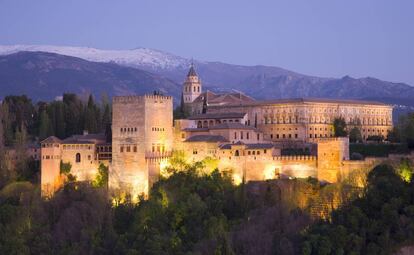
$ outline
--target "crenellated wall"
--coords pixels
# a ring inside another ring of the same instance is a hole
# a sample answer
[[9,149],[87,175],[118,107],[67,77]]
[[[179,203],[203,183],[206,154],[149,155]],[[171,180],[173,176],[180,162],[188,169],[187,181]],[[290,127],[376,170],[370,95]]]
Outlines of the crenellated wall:
[[173,106],[172,97],[159,95],[146,95],[142,96],[113,97],[112,145],[112,163],[110,167],[109,180],[109,185],[110,189],[131,194],[133,199],[137,199],[139,195],[147,195],[150,184],[155,177],[156,168],[148,166],[147,157],[154,159],[158,157],[163,157],[168,153],[172,151],[173,133],[173,121],[172,114]]

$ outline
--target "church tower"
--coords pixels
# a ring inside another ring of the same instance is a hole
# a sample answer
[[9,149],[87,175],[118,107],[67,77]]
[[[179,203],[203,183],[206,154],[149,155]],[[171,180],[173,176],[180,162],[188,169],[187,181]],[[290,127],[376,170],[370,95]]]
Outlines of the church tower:
[[198,76],[194,68],[194,67],[193,63],[192,63],[188,73],[185,81],[184,81],[182,93],[182,102],[184,109],[190,110],[191,112],[191,104],[202,92],[202,88],[201,81]]

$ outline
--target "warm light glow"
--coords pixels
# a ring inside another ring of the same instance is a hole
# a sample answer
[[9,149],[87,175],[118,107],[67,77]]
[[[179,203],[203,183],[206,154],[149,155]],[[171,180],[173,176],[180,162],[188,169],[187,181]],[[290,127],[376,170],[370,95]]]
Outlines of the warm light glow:
[[160,163],[160,176],[164,177],[165,178],[169,177],[170,174],[169,174],[167,170],[171,166],[169,160],[162,160]]
[[236,185],[238,185],[242,183],[242,178],[241,176],[237,174],[233,174],[232,176],[233,180],[233,183]]
[[276,166],[272,164],[268,164],[270,165],[266,165],[263,173],[265,181],[266,180],[275,179],[275,172]]

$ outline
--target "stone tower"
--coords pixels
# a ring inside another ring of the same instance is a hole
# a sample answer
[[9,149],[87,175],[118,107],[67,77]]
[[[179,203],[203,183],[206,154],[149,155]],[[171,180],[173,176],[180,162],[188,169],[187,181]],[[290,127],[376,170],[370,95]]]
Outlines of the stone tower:
[[193,64],[192,63],[188,73],[185,81],[184,81],[182,93],[182,109],[188,112],[191,112],[191,105],[194,101],[202,92],[202,88],[201,81],[198,76],[196,72]]
[[62,150],[61,140],[53,136],[41,141],[41,158],[42,156],[41,165],[41,193],[42,197],[50,197],[63,185],[63,181],[60,174],[61,148]]
[[[139,195],[147,196],[151,183],[151,176],[157,176],[157,173],[152,173],[156,167],[153,166],[154,162],[160,162],[172,152],[173,129],[173,121],[172,110],[173,106],[172,97],[159,95],[145,95],[143,96],[131,96],[113,97],[113,104],[112,141],[112,162],[109,174],[109,188],[115,193],[131,195],[132,199],[136,200]],[[152,165],[148,165],[150,161]]]
[[349,160],[349,137],[338,137],[336,138],[327,138],[319,139],[317,143],[318,155],[318,173],[317,178],[321,181],[325,181],[330,183],[334,183],[340,181],[342,177],[342,171],[343,161]]

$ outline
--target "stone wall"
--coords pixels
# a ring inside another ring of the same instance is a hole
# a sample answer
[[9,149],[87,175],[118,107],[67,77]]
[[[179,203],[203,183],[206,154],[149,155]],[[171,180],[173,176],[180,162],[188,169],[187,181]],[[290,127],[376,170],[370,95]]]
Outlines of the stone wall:
[[155,159],[164,157],[172,151],[173,134],[172,101],[172,97],[157,95],[147,95],[143,96],[135,96],[113,97],[112,145],[112,163],[110,167],[109,184],[110,189],[131,194],[134,200],[140,195],[147,195],[150,183],[149,168],[147,158]]

